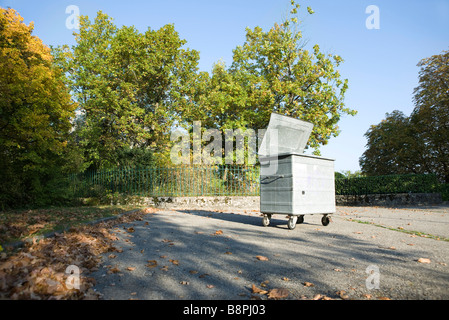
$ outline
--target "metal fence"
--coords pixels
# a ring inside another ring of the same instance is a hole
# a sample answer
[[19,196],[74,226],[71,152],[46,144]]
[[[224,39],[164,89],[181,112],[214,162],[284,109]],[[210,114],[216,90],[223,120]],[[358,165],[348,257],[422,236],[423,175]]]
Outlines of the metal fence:
[[[151,167],[135,168],[130,167],[96,171],[89,171],[78,174],[73,174],[69,178],[72,189],[76,197],[92,197],[116,193],[137,196],[153,197],[174,196],[259,196],[260,189],[259,166],[217,165],[212,166],[195,166],[164,168]],[[356,195],[433,192],[438,191],[438,181],[436,175],[392,175],[388,176],[364,177],[335,180],[335,191],[337,195]]]
[[216,165],[216,166],[197,166],[169,168],[157,168],[153,167],[139,168],[120,168],[97,171],[88,171],[84,173],[71,175],[69,179],[75,195],[79,197],[90,197],[98,194],[113,193],[151,197],[163,196],[259,196],[259,166],[253,166]]

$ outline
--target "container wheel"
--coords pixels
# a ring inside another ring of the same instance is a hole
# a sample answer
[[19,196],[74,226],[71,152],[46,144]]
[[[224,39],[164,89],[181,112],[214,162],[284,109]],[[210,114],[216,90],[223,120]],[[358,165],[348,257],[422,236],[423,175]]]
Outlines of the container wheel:
[[268,214],[264,215],[263,220],[262,218],[262,223],[264,227],[268,227],[270,224],[271,219],[271,215],[266,215]]
[[290,217],[287,224],[289,229],[291,230],[295,229],[298,217],[296,216],[290,216]]
[[298,215],[297,224],[302,224],[304,221],[304,215],[300,215],[299,217]]
[[330,221],[330,218],[326,215],[324,215],[321,220],[323,226],[325,226],[329,225]]

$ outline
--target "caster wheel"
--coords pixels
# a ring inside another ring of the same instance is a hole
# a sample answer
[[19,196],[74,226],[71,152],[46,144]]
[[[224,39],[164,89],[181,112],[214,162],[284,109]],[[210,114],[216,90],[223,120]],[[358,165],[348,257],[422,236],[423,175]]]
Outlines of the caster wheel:
[[326,215],[324,215],[321,220],[323,226],[325,226],[329,225],[330,221],[330,218]]
[[296,216],[291,216],[289,219],[287,224],[289,229],[291,230],[295,229],[297,220],[299,218]]
[[262,223],[264,227],[268,227],[270,224],[271,219],[271,215],[264,215],[262,222]]
[[300,215],[299,217],[298,215],[297,224],[302,224],[304,221],[304,215]]

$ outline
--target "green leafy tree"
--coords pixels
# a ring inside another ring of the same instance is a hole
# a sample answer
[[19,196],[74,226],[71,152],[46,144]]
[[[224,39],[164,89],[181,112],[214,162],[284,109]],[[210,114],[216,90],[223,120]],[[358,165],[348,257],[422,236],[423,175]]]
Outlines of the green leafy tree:
[[442,54],[421,60],[418,66],[422,68],[419,73],[419,85],[414,91],[415,108],[409,118],[399,111],[395,111],[387,116],[380,124],[372,126],[365,135],[367,139],[367,149],[359,160],[363,173],[370,175],[377,175],[415,173],[435,173],[443,180],[449,183],[449,143],[447,138],[449,134],[449,52],[445,50]]
[[[356,115],[355,111],[346,108],[343,101],[348,85],[347,79],[342,79],[337,67],[344,61],[339,55],[330,55],[322,53],[318,45],[313,46],[312,51],[306,50],[296,15],[300,6],[293,1],[290,16],[281,25],[275,24],[268,32],[259,27],[246,30],[246,41],[233,51],[233,63],[227,71],[223,63],[216,63],[209,80],[205,82],[208,88],[203,98],[196,101],[204,110],[205,122],[220,128],[232,127],[236,128],[245,127],[256,129],[266,128],[272,112],[278,113],[312,122],[314,127],[309,144],[319,155],[319,145],[326,145],[331,136],[338,136],[339,130],[337,124],[343,114]],[[309,14],[313,14],[313,10],[308,8]]]
[[349,178],[347,179],[363,177],[363,173],[360,171],[359,170],[352,172],[349,170],[344,170],[340,172],[338,172],[342,175],[339,177],[344,178]]
[[42,43],[40,39],[32,34],[33,24],[27,25],[23,23],[23,19],[15,10],[0,8],[0,178],[2,182],[0,186],[0,202],[2,206],[16,206],[32,204],[44,204],[51,194],[57,190],[48,190],[49,183],[54,182],[62,164],[64,153],[66,149],[69,132],[76,105],[71,101],[70,96],[64,82],[64,77],[59,68],[54,67],[50,49]]
[[370,176],[395,174],[418,173],[422,173],[422,167],[416,164],[416,157],[420,158],[418,145],[415,137],[416,131],[411,122],[409,117],[405,116],[401,111],[396,110],[391,113],[386,113],[386,119],[381,121],[378,125],[372,125],[370,129],[364,134],[367,139],[367,149],[360,159],[360,164],[363,173]]
[[190,94],[194,93],[191,82],[196,76],[199,55],[197,51],[182,48],[187,41],[180,39],[173,25],[166,25],[158,30],[148,29],[145,33],[141,33],[134,27],[125,26],[117,28],[110,17],[100,11],[92,24],[87,16],[80,17],[80,31],[75,35],[77,44],[70,49],[66,46],[55,48],[54,53],[61,67],[67,72],[73,94],[80,107],[80,116],[77,122],[76,131],[78,140],[88,165],[93,168],[114,166],[129,162],[133,154],[149,153],[139,159],[147,159],[153,155],[167,152],[169,138],[168,134],[181,109],[188,108]]
[[411,115],[411,121],[417,132],[416,138],[420,143],[420,152],[424,155],[423,164],[430,171],[438,175],[449,183],[449,94],[449,51],[444,51],[440,54],[421,60],[418,65],[421,68],[419,74],[419,85],[414,91],[415,108]]

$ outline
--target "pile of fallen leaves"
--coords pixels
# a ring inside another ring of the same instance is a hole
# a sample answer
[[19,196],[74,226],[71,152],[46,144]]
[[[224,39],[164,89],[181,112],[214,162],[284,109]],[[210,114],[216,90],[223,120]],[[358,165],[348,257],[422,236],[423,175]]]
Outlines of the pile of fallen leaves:
[[[99,254],[118,250],[112,243],[117,239],[110,228],[114,225],[143,219],[144,214],[155,212],[151,207],[122,216],[117,219],[94,225],[84,225],[42,240],[28,244],[18,252],[10,255],[3,253],[0,262],[0,299],[97,299],[101,296],[92,288],[95,284],[94,278],[88,278],[88,273],[97,269],[101,259]],[[79,289],[77,289],[67,281],[72,274],[67,272],[69,266],[76,266],[79,270]]]
[[120,214],[137,208],[130,206],[100,206],[96,207],[78,207],[56,208],[45,209],[21,210],[4,211],[0,212],[0,243],[4,244],[24,239],[55,230],[62,230],[67,229],[72,226],[82,225],[84,221],[92,221],[111,216],[116,216]]

